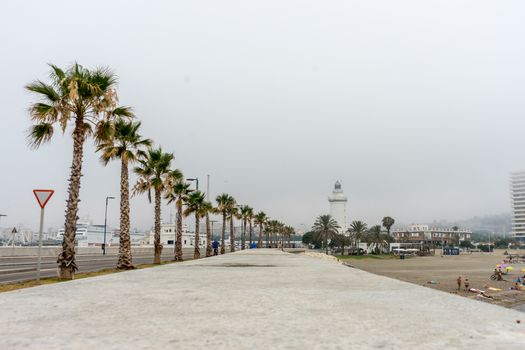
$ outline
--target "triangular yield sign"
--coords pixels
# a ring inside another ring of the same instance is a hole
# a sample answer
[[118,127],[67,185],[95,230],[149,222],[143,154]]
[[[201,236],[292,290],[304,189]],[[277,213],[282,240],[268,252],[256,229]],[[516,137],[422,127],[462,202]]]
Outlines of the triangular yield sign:
[[55,190],[43,189],[34,189],[33,192],[41,208],[43,209],[53,194]]

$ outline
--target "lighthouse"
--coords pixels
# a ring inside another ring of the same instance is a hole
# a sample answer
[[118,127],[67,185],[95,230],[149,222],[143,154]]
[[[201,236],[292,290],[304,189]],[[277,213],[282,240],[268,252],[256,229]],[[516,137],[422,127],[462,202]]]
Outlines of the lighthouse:
[[332,195],[329,196],[328,199],[330,206],[330,213],[331,217],[335,219],[340,227],[340,233],[346,233],[347,228],[346,225],[346,208],[347,198],[344,194],[340,182],[336,181]]

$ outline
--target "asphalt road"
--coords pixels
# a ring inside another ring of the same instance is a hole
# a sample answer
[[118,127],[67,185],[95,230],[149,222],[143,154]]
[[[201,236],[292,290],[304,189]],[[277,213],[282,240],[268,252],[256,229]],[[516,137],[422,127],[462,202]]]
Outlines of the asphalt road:
[[[37,257],[0,257],[0,284],[19,282],[36,279]],[[98,271],[103,269],[115,267],[117,262],[117,255],[77,255],[77,265],[80,272],[85,272]],[[56,257],[43,257],[41,267],[41,278],[57,276],[57,268]],[[152,263],[153,259],[153,253],[149,254],[141,254],[133,255],[133,264],[145,264]],[[173,249],[165,249],[161,257],[162,261],[169,261],[173,260],[174,254]],[[193,258],[193,249],[183,249],[183,259],[188,260]],[[201,249],[201,254],[204,253]]]

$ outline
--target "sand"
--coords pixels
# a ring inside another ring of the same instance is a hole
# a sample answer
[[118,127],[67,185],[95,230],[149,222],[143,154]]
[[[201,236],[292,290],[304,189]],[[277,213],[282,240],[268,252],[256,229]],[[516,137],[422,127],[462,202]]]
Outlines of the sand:
[[[525,263],[509,265],[515,267],[509,274],[504,276],[505,281],[491,281],[490,277],[496,265],[504,259],[504,250],[497,250],[492,253],[482,253],[462,254],[458,256],[445,256],[441,257],[437,251],[435,256],[425,257],[413,257],[405,260],[397,259],[345,259],[346,263],[362,270],[435,289],[485,301],[507,307],[515,307],[520,304],[525,304],[525,291],[515,291],[509,290],[518,276],[523,276],[525,272],[520,271],[525,268]],[[475,293],[464,291],[464,284],[459,292],[457,288],[457,278],[459,274],[463,281],[468,277],[470,284],[470,288],[482,289],[489,295],[493,296],[494,300],[477,297]],[[515,254],[525,255],[525,250],[511,252]],[[487,287],[492,287],[502,289],[502,291],[492,291]],[[429,284],[428,281],[437,281],[439,284]]]

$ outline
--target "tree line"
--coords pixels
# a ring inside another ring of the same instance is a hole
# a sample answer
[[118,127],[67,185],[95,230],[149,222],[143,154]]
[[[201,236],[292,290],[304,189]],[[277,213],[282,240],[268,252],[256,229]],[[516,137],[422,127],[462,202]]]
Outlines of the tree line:
[[246,242],[252,243],[255,238],[254,227],[259,227],[258,248],[263,246],[263,234],[267,236],[267,246],[277,245],[278,239],[281,245],[294,233],[293,228],[270,218],[262,211],[255,213],[254,209],[247,205],[238,206],[234,197],[225,193],[218,195],[215,199],[216,204],[207,201],[205,192],[190,189],[190,184],[186,182],[181,170],[172,167],[175,158],[173,153],[165,152],[161,146],[154,147],[154,141],[140,134],[141,122],[137,120],[131,107],[119,105],[116,76],[109,68],[98,68],[91,70],[76,63],[65,69],[52,64],[48,81],[37,80],[27,85],[25,89],[37,95],[40,100],[30,105],[29,112],[32,123],[27,138],[29,146],[34,149],[51,140],[57,128],[63,133],[70,130],[73,142],[72,159],[68,184],[62,249],[57,260],[60,278],[72,279],[78,268],[75,257],[75,240],[85,141],[92,138],[104,166],[113,161],[120,161],[120,231],[117,269],[133,269],[130,234],[130,196],[129,169],[132,164],[138,179],[132,188],[131,195],[146,194],[150,203],[154,200],[154,264],[160,264],[163,247],[160,240],[161,222],[161,206],[162,200],[175,204],[177,210],[174,261],[182,261],[182,218],[193,215],[195,219],[195,237],[194,258],[200,258],[200,221],[204,218],[206,227],[206,257],[212,256],[210,214],[222,214],[222,225],[220,253],[225,254],[226,224],[230,223],[230,251],[235,252],[235,240],[234,219],[240,219],[244,229],[241,236],[241,249],[245,249]]
[[[349,254],[352,250],[355,254],[361,254],[359,243],[364,242],[374,245],[374,249],[376,253],[381,253],[388,249],[388,244],[394,241],[389,231],[396,221],[389,216],[382,218],[382,225],[374,225],[370,227],[362,221],[358,220],[353,221],[347,230],[346,234],[340,233],[341,228],[335,219],[329,215],[320,215],[316,220],[310,232],[305,233],[303,237],[303,243],[313,245],[317,248],[323,248],[327,254],[329,247],[338,248],[344,253],[345,247],[350,247]],[[383,233],[381,226],[385,227],[387,234]]]

